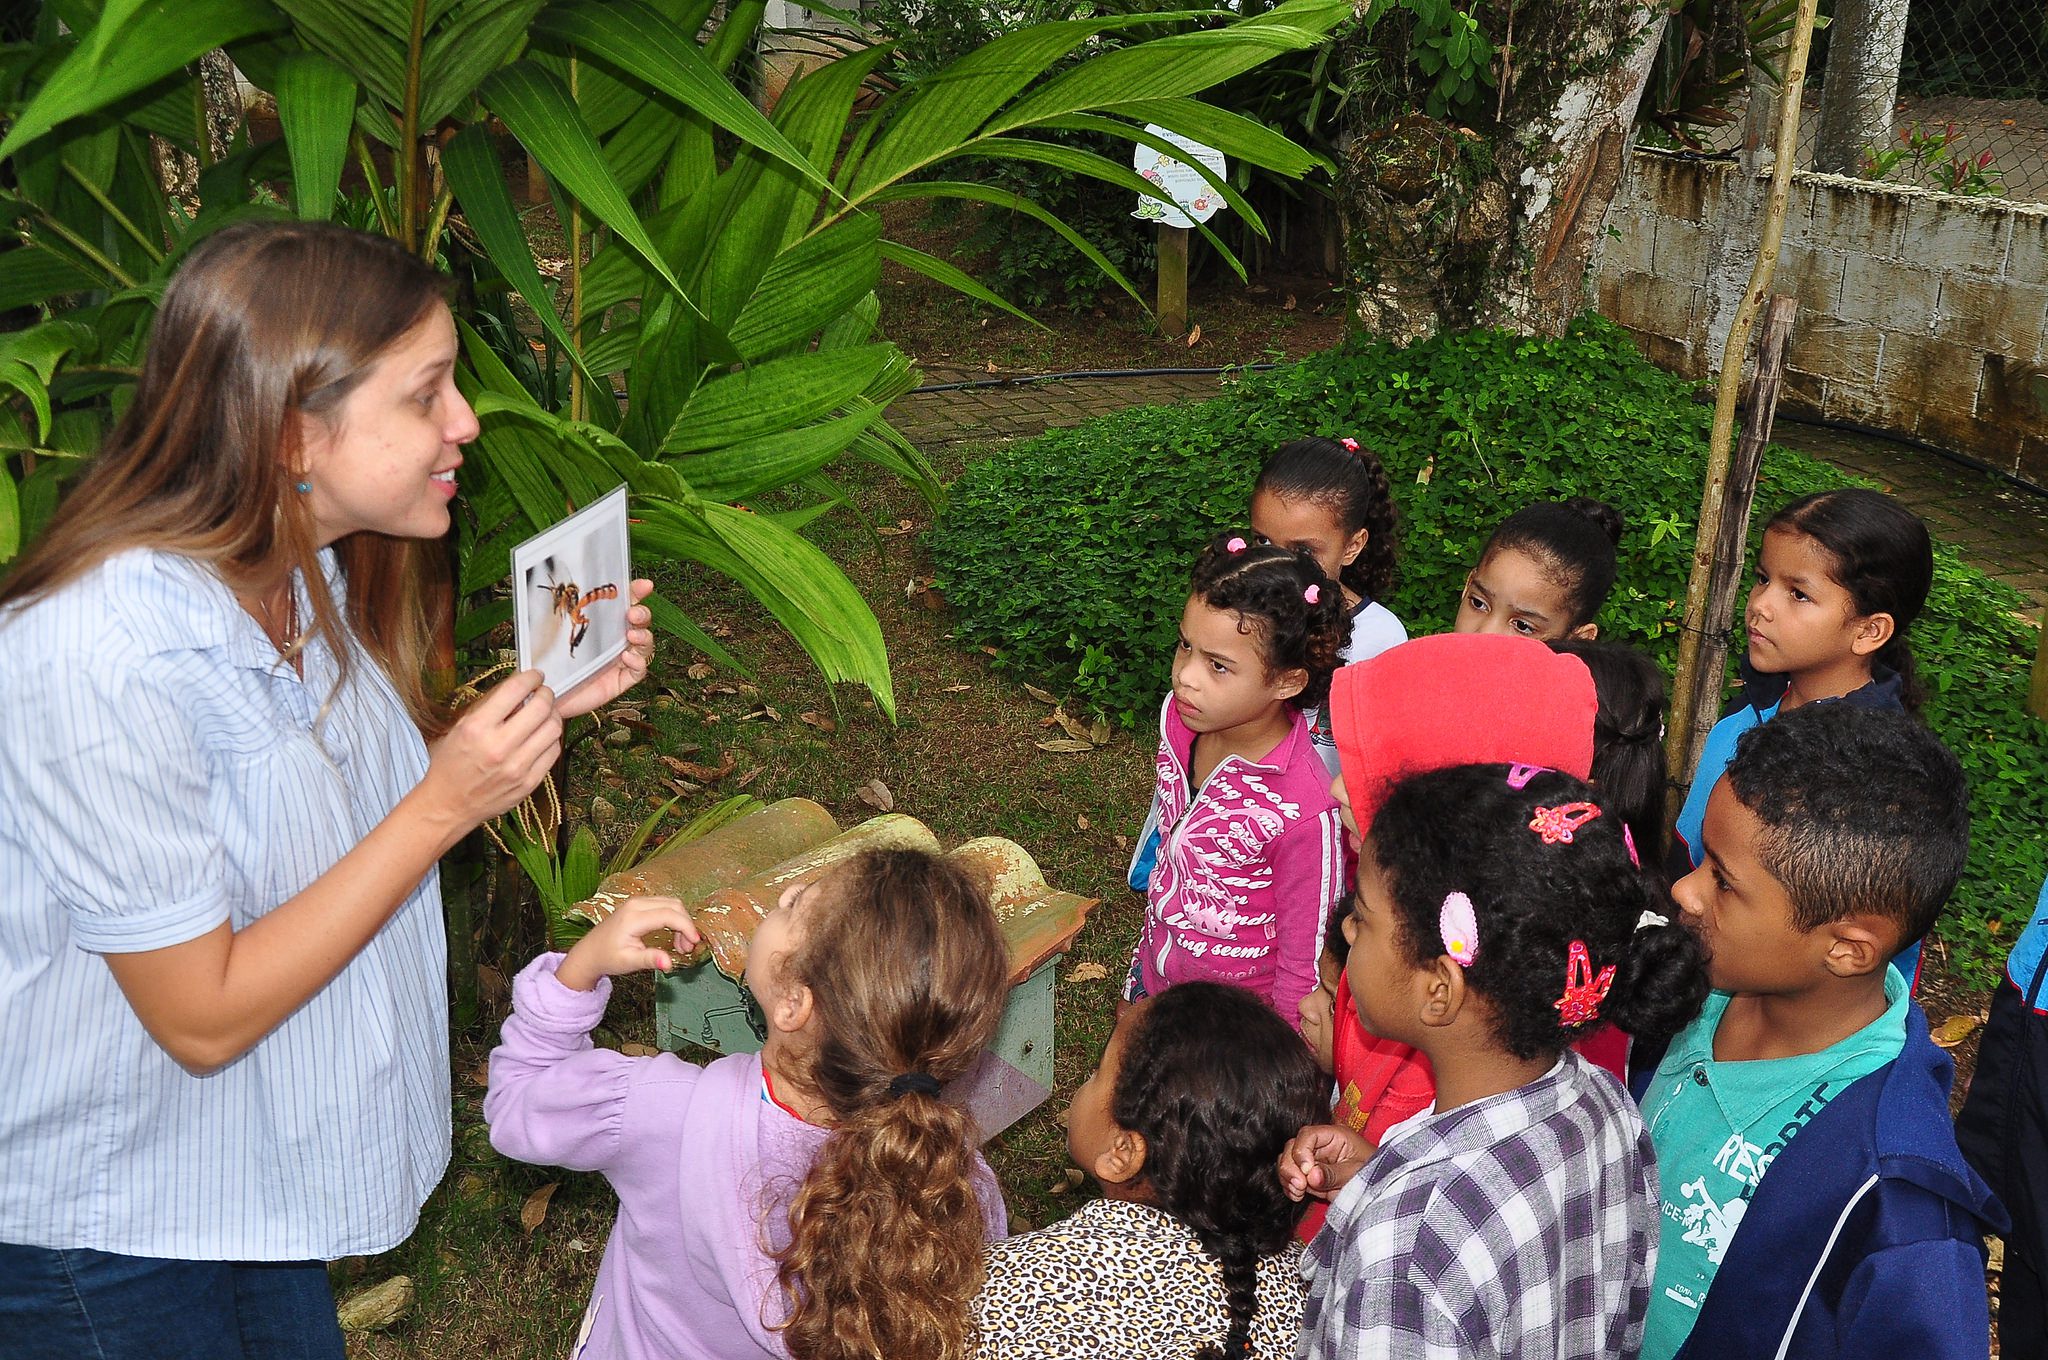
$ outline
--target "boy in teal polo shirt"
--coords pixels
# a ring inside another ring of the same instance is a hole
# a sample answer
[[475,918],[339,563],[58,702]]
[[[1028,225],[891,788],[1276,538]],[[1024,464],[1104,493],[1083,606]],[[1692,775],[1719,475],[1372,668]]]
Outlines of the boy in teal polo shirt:
[[1903,714],[1816,703],[1747,732],[1706,803],[1701,863],[1672,894],[1709,949],[1714,993],[1699,1019],[1674,1039],[1643,1093],[1643,1113],[1657,1151],[1663,1226],[1642,1354],[1645,1360],[1712,1357],[1985,1356],[1989,1347],[1981,1233],[2004,1215],[1957,1150],[1947,1115],[1950,1060],[1933,1044],[1892,958],[1930,928],[1960,874],[1967,851],[1967,793],[1957,761],[1919,722]]

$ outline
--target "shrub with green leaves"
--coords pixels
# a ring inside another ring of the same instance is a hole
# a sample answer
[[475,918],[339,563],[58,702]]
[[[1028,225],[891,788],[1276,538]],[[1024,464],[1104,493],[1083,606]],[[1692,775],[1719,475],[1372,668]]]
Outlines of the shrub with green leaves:
[[[1589,316],[1561,340],[1530,339],[1489,331],[1443,336],[1402,350],[1382,344],[1341,350],[1240,380],[1211,402],[1131,409],[1006,449],[968,468],[931,538],[941,589],[955,608],[961,637],[1000,648],[1004,666],[1051,681],[1138,731],[1149,730],[1168,683],[1168,665],[1196,548],[1214,531],[1245,525],[1250,487],[1267,452],[1301,435],[1352,436],[1376,448],[1386,466],[1401,513],[1400,568],[1389,606],[1416,636],[1451,626],[1462,580],[1497,521],[1526,502],[1586,493],[1613,503],[1628,518],[1615,591],[1599,617],[1603,636],[1645,647],[1670,670],[1690,558],[1711,414],[1690,385],[1644,361],[1621,330]],[[2022,707],[2035,635],[2018,614],[2025,600],[1940,547],[1931,600],[1911,636],[1931,696],[1926,717],[1962,758],[1973,785],[1973,850],[1964,882],[1941,930],[1966,975],[1983,981],[2027,917],[2048,853],[2048,730]],[[1851,479],[1827,466],[1774,445],[1763,460],[1752,536],[1778,504]]]

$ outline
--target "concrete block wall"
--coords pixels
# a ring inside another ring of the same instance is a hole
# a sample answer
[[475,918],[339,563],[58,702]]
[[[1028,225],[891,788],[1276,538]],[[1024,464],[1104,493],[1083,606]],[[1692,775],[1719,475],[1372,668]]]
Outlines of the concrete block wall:
[[[1790,347],[1782,409],[1921,438],[2048,485],[2048,205],[1964,198],[1838,176],[1796,173],[1773,291],[1795,293],[1801,305]],[[1690,378],[1712,376],[1761,238],[1762,179],[1746,183],[1736,165],[1639,150],[1630,177],[1608,218],[1612,229],[1592,284],[1599,311],[1628,329],[1651,359]]]

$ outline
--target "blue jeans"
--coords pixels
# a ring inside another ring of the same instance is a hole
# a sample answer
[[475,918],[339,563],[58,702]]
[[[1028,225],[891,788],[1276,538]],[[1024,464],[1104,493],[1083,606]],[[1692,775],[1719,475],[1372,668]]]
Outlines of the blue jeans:
[[345,1351],[323,1262],[262,1263],[192,1262],[119,1255],[87,1249],[56,1249],[0,1244],[0,1352],[10,1360],[343,1360]]

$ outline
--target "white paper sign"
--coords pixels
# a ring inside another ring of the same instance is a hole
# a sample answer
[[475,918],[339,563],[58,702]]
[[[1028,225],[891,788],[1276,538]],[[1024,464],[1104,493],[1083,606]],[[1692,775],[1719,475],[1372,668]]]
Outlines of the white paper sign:
[[560,695],[610,664],[625,650],[630,579],[626,492],[623,486],[589,503],[585,508],[513,549],[514,616],[519,668],[540,668],[548,686]]
[[1218,192],[1186,161],[1199,162],[1221,180],[1227,172],[1223,152],[1178,135],[1156,125],[1147,125],[1145,132],[1182,150],[1182,158],[1176,159],[1140,142],[1134,146],[1133,166],[1143,178],[1160,187],[1162,197],[1141,196],[1133,217],[1184,229],[1209,220],[1224,204]]

